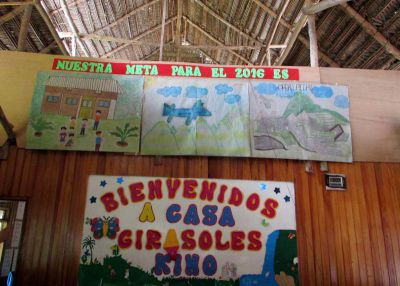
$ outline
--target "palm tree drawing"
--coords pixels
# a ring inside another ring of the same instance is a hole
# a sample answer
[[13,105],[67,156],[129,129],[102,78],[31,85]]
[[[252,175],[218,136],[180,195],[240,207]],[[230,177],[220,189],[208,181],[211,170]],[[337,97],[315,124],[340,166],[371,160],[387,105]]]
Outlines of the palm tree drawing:
[[82,248],[91,250],[90,251],[90,263],[93,264],[93,249],[95,244],[95,240],[89,236],[88,236],[83,240],[82,247]]

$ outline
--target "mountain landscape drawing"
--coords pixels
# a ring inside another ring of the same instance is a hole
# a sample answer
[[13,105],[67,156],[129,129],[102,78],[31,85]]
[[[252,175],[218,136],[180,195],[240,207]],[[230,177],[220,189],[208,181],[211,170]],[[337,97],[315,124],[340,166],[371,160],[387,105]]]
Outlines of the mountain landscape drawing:
[[[330,99],[335,93],[335,87],[329,87],[331,92],[326,96],[315,96],[311,87],[309,91],[305,90],[282,92],[275,91],[269,93],[255,92],[251,102],[252,151],[254,157],[272,157],[314,160],[345,161],[351,161],[351,136],[348,109],[343,111],[334,105]],[[260,104],[267,96],[269,100],[269,106]],[[339,88],[340,96],[348,89]]]

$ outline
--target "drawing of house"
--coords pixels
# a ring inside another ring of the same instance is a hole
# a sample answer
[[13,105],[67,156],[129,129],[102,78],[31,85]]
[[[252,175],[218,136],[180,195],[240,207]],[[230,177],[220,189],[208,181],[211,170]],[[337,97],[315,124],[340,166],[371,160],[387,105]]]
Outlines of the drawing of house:
[[115,79],[88,78],[61,76],[50,76],[47,80],[45,86],[45,92],[41,107],[41,113],[50,113],[68,116],[73,116],[83,118],[94,118],[97,110],[101,110],[101,119],[113,119],[114,115],[115,107],[118,96],[122,91],[122,87]]

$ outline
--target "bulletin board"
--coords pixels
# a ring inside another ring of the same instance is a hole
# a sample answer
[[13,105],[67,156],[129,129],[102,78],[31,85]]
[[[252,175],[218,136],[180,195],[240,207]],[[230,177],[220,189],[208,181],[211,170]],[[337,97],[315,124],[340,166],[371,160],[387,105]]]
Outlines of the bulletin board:
[[82,248],[79,279],[81,285],[98,285],[102,281],[108,285],[126,285],[134,281],[136,285],[163,285],[167,282],[171,285],[274,285],[286,281],[298,286],[298,268],[295,211],[295,194],[293,184],[286,182],[229,180],[183,178],[95,176],[90,176],[89,180],[83,231]]

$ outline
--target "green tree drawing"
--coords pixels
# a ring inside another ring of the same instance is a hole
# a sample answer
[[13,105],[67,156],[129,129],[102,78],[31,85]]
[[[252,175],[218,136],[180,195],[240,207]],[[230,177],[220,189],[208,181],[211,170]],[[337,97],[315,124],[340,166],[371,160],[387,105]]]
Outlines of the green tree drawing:
[[95,240],[89,236],[88,236],[83,240],[82,247],[82,248],[91,250],[90,251],[90,263],[93,264],[93,249],[95,244]]
[[118,126],[116,127],[116,131],[113,131],[109,133],[114,136],[115,136],[120,139],[117,143],[118,146],[125,147],[128,145],[128,142],[126,142],[126,139],[130,137],[137,137],[138,135],[139,134],[135,133],[138,129],[138,127],[130,127],[130,123],[126,123],[124,127],[124,129],[122,129]]
[[54,128],[53,123],[45,120],[41,117],[39,117],[34,120],[33,119],[30,123],[32,127],[35,131],[34,135],[38,137],[40,137],[43,133],[43,131],[48,130],[53,130]]

